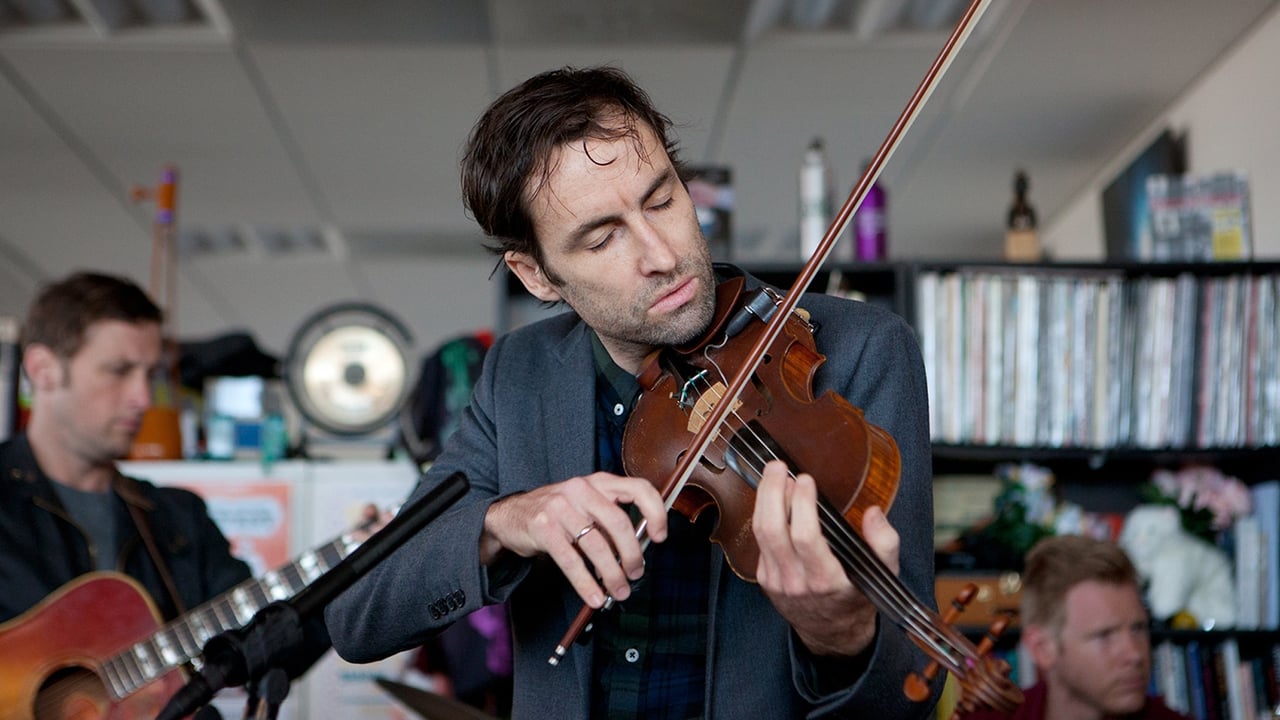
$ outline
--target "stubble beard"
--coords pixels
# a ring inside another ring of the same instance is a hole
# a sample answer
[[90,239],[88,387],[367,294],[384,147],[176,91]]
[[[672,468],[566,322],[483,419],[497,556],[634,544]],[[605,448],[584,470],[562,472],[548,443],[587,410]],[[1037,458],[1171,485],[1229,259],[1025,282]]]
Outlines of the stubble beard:
[[649,307],[661,294],[671,291],[671,285],[663,283],[638,301],[628,314],[633,320],[630,329],[619,323],[610,328],[603,328],[596,330],[633,345],[653,347],[682,345],[702,335],[711,321],[715,308],[715,279],[708,248],[703,244],[697,253],[683,259],[672,274],[676,277],[697,277],[698,293],[692,301],[672,313],[660,323],[645,322]]

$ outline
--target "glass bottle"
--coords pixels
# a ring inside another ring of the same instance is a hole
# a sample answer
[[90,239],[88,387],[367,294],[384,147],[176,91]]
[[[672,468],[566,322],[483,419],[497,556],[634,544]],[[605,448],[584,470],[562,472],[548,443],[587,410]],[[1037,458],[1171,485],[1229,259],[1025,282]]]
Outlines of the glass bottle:
[[1029,181],[1027,175],[1024,171],[1019,170],[1015,175],[1014,184],[1014,199],[1008,214],[1007,225],[1007,231],[1035,231],[1037,222],[1035,211],[1028,201],[1027,196],[1029,188]]
[[1026,172],[1019,170],[1014,175],[1014,198],[1009,210],[1006,222],[1005,259],[1012,262],[1033,262],[1040,260],[1040,248],[1037,235],[1037,220],[1035,210],[1028,200],[1029,180]]

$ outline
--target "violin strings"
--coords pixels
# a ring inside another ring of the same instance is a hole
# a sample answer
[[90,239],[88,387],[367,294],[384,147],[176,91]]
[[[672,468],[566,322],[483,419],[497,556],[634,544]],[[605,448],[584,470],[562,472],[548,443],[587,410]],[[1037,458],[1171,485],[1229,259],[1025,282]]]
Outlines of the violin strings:
[[860,536],[853,532],[841,514],[833,509],[829,502],[820,496],[819,509],[821,524],[831,548],[862,589],[894,622],[908,632],[913,632],[939,653],[956,653],[956,649],[934,630],[927,612],[878,558]]
[[[832,549],[853,577],[878,607],[906,632],[913,632],[938,653],[948,668],[956,672],[964,672],[955,657],[971,654],[953,644],[950,639],[935,630],[930,611],[922,606],[898,578],[879,559],[862,538],[851,529],[841,514],[820,496],[819,512],[823,528]],[[719,430],[714,438],[724,444],[718,448],[727,458],[732,451],[743,458],[757,478],[762,474],[764,464],[777,456],[770,448],[768,442],[734,409],[726,415],[736,420],[740,430],[727,436]],[[708,380],[695,378],[693,383],[704,383],[704,392],[715,392]],[[735,445],[733,437],[744,441]]]
[[[951,647],[947,639],[934,631],[926,610],[921,607],[910,593],[879,559],[861,537],[852,531],[840,513],[833,509],[830,503],[820,496],[819,509],[823,530],[834,552],[861,587],[894,622],[908,632],[914,632],[939,653],[963,654],[957,648]],[[760,464],[750,466],[758,476],[766,459],[761,457],[760,451],[747,446]],[[754,434],[754,429],[745,428]]]
[[[949,665],[956,663],[949,652],[963,657],[974,654],[958,647],[934,629],[934,615],[918,602],[897,576],[888,570],[860,536],[854,533],[842,516],[824,500],[825,507],[820,507],[822,524],[832,548],[855,580],[862,579],[862,588],[877,605],[906,631],[916,633],[920,639],[944,656],[940,659]],[[736,408],[725,415],[736,419],[741,430],[727,439],[719,428],[715,438],[728,446],[719,448],[728,461],[730,451],[738,452],[744,460],[756,462],[750,468],[759,477],[766,462],[777,457],[768,444],[737,412]],[[694,384],[703,383],[703,393],[723,394],[701,374],[689,381]],[[744,444],[743,452],[734,447],[733,437],[752,440],[753,444]],[[707,360],[719,373],[719,368],[707,354]],[[900,608],[911,610],[911,616],[904,615]],[[958,673],[962,668],[952,667]]]

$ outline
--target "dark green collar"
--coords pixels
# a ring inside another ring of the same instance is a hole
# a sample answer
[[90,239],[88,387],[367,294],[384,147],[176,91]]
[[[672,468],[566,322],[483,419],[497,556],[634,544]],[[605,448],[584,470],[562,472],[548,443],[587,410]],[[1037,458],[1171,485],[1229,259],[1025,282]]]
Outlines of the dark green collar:
[[600,340],[596,332],[593,329],[590,333],[594,364],[598,379],[611,388],[618,399],[622,400],[628,410],[633,406],[634,402],[640,391],[639,385],[635,376],[623,369],[615,363]]

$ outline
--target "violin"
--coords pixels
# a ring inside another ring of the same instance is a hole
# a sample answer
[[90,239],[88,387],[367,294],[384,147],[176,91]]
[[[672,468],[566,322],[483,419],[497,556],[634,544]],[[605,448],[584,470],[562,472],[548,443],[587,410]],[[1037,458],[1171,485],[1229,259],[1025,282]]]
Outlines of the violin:
[[[819,513],[843,517],[855,527],[861,527],[863,509],[876,504],[887,512],[897,491],[901,460],[896,443],[886,431],[865,421],[861,411],[833,392],[814,398],[811,379],[824,358],[816,350],[811,327],[801,313],[793,313],[747,389],[742,393],[725,424],[675,500],[673,508],[692,520],[713,505],[719,508],[719,518],[710,539],[721,546],[732,569],[741,578],[753,583],[760,553],[749,525],[755,504],[755,487],[767,461],[782,458],[793,472],[813,474],[825,502]],[[709,409],[723,397],[729,379],[741,366],[741,358],[765,327],[742,303],[744,279],[738,276],[717,286],[716,313],[707,335],[686,347],[652,353],[639,374],[641,392],[623,434],[622,455],[626,473],[632,477],[665,478],[707,416]],[[823,527],[833,545],[846,542],[838,527]],[[760,290],[769,307],[773,297]],[[837,552],[842,559],[857,551]]]
[[[916,598],[908,587],[882,562],[858,532],[865,509],[875,504],[888,512],[898,488],[901,460],[896,442],[886,430],[866,421],[861,411],[830,390],[815,398],[812,379],[825,358],[817,351],[810,322],[802,309],[785,318],[784,329],[771,343],[764,357],[671,506],[692,520],[713,506],[719,513],[709,539],[721,546],[730,567],[741,578],[752,583],[760,552],[751,528],[757,483],[767,462],[781,458],[793,474],[812,474],[819,491],[819,520],[829,545],[851,579],[884,616],[895,623],[934,660],[923,672],[905,678],[904,693],[915,702],[929,698],[929,682],[943,667],[954,674],[962,691],[958,707],[965,710],[983,706],[1010,712],[1022,701],[1022,693],[1008,677],[1009,664],[988,654],[1008,622],[998,618],[978,647],[950,625],[976,593],[974,585],[963,590],[944,618]],[[714,407],[724,401],[729,378],[741,368],[745,351],[757,341],[781,298],[769,288],[744,293],[745,281],[739,276],[718,285],[716,311],[709,332],[686,347],[663,349],[648,356],[639,376],[641,392],[623,434],[622,455],[627,475],[664,479]]]
[[[667,507],[693,518],[714,504],[720,515],[712,537],[724,550],[732,570],[751,581],[760,554],[750,527],[756,485],[767,460],[783,459],[792,471],[812,474],[819,490],[819,514],[824,535],[849,577],[886,618],[898,625],[933,660],[925,670],[904,679],[904,694],[916,702],[929,698],[929,683],[942,668],[951,673],[959,687],[958,709],[985,707],[1011,712],[1022,700],[1021,690],[1008,678],[1009,664],[988,655],[1007,622],[997,619],[977,647],[951,626],[977,588],[963,590],[943,617],[919,601],[871,549],[858,531],[864,509],[876,504],[887,511],[897,490],[901,459],[890,433],[865,421],[860,411],[832,392],[814,398],[811,380],[825,358],[817,352],[810,325],[797,304],[943,73],[991,0],[972,1],[906,106],[787,293],[744,294],[741,280],[718,285],[716,312],[709,332],[686,347],[664,349],[647,359],[640,376],[642,392],[623,435],[623,463],[629,475],[662,479],[659,489]],[[590,622],[594,610],[585,604],[548,661],[555,666]],[[640,522],[635,535],[647,544],[644,522]]]

